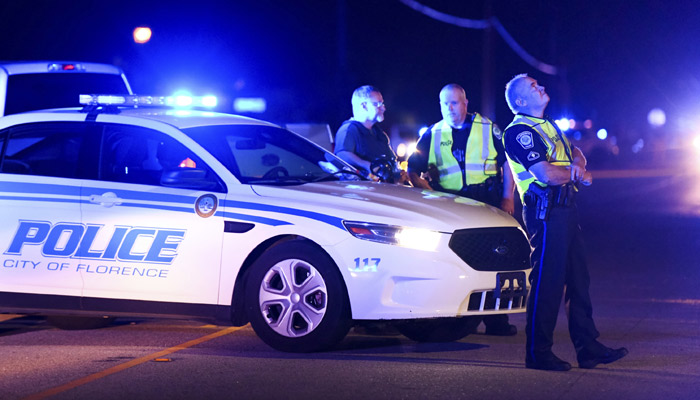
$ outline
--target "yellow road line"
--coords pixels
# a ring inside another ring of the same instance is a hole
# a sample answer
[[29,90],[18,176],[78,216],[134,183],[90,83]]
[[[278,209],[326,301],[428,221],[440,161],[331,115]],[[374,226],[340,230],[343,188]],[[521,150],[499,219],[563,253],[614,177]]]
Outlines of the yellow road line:
[[681,175],[683,172],[676,169],[667,168],[669,169],[652,169],[622,170],[590,170],[595,182],[595,179],[618,178],[642,178],[657,177]]
[[26,397],[25,400],[33,400],[44,399],[63,392],[130,368],[164,356],[202,343],[236,331],[244,327],[229,327],[216,332],[184,343],[161,351],[144,356],[110,368],[67,383]]
[[20,317],[22,317],[25,315],[11,314],[0,314],[0,322],[2,322],[6,321]]
[[700,306],[700,299],[652,299],[652,302],[668,303],[675,304],[684,304],[689,305]]

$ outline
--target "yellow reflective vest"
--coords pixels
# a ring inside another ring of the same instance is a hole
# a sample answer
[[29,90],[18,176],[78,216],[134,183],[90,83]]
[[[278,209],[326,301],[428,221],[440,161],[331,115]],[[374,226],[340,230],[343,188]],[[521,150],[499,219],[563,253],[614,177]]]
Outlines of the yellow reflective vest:
[[[481,184],[489,177],[497,174],[497,153],[493,144],[493,122],[475,112],[468,139],[465,154],[465,176],[467,185]],[[446,121],[442,120],[431,127],[431,142],[428,163],[436,166],[440,175],[440,185],[445,189],[457,191],[463,189],[462,171],[457,160],[452,153],[452,129]]]
[[[548,120],[540,118],[518,114],[505,130],[504,138],[510,128],[517,125],[525,125],[529,127],[531,131],[535,131],[541,137],[547,148],[546,155],[547,161],[553,165],[562,166],[567,166],[571,165],[572,146],[566,136],[558,132],[556,127]],[[522,201],[530,184],[534,182],[543,187],[547,184],[538,181],[533,174],[526,170],[524,166],[511,159],[506,151],[509,164]]]

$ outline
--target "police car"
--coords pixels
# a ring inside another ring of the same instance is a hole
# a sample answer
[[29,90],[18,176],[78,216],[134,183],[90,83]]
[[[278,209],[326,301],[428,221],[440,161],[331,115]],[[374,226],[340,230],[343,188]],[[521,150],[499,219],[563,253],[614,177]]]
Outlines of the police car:
[[213,318],[241,326],[249,322],[263,341],[279,350],[301,352],[323,350],[340,341],[356,321],[392,320],[406,336],[418,340],[455,340],[467,335],[469,316],[525,311],[530,246],[516,221],[506,213],[466,198],[363,180],[352,167],[308,140],[272,124],[250,118],[191,109],[152,108],[145,105],[167,103],[169,99],[143,96],[81,96],[85,108],[40,111],[0,117],[0,313],[44,314],[63,327],[88,327],[118,316]]

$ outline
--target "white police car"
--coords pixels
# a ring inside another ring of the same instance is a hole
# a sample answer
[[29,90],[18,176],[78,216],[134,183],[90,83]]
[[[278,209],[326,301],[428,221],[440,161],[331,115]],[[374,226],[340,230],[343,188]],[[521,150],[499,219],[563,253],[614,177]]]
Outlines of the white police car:
[[[250,321],[257,334],[270,346],[284,351],[316,351],[341,341],[354,320],[395,320],[403,333],[417,340],[454,340],[466,335],[467,316],[524,311],[530,246],[515,220],[503,212],[465,198],[361,180],[348,165],[308,140],[274,125],[244,117],[193,110],[101,106],[88,95],[86,109],[58,109],[0,117],[0,312],[69,316],[61,321],[98,321],[97,317],[140,316],[211,317],[242,325]],[[153,98],[102,96],[103,100],[125,104],[153,102]]]

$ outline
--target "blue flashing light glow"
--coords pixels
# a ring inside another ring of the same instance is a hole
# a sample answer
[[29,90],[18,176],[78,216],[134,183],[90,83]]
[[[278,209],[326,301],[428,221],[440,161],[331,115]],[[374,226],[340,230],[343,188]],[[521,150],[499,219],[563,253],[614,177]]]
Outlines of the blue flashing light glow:
[[581,132],[579,131],[575,131],[573,134],[574,141],[575,140],[581,140],[582,136]]
[[177,96],[175,96],[174,103],[175,101],[175,106],[183,107],[187,107],[192,105],[193,101],[191,96],[181,95]]
[[218,102],[216,96],[210,95],[206,95],[208,96],[204,96],[201,98],[201,102],[202,106],[207,107],[216,107]]
[[561,119],[557,119],[555,122],[557,125],[561,130],[561,131],[566,132],[570,127],[570,123],[568,118],[559,118]]
[[600,140],[604,140],[607,138],[608,134],[607,130],[605,129],[601,129],[597,131],[597,136]]
[[236,98],[234,101],[233,107],[236,112],[240,112],[261,113],[265,112],[266,108],[266,100],[263,98]]

